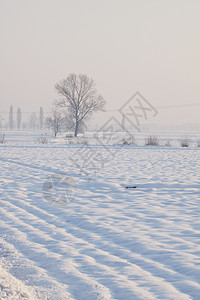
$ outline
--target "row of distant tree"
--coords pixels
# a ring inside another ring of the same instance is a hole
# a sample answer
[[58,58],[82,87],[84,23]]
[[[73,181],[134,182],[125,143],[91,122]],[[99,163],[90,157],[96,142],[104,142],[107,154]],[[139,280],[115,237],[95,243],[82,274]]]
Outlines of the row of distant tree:
[[28,121],[23,120],[23,115],[22,111],[20,107],[18,107],[16,112],[14,113],[13,105],[10,105],[9,115],[7,120],[1,116],[0,117],[0,128],[10,129],[11,130],[16,129],[20,130],[21,129],[34,129],[32,130],[41,129],[48,126],[45,125],[46,120],[44,118],[44,112],[43,107],[40,107],[39,115],[35,112],[33,112],[31,113]]
[[[65,131],[74,131],[74,135],[75,137],[87,127],[87,123],[91,116],[96,112],[104,109],[105,101],[101,95],[97,93],[96,86],[93,80],[86,75],[80,74],[77,75],[72,73],[67,78],[62,80],[54,86],[58,94],[58,99],[53,102],[51,112],[44,120],[44,112],[41,106],[39,114],[33,113],[30,116],[29,122],[22,122],[22,115],[21,108],[18,108],[14,118],[13,105],[10,106],[9,117],[8,122],[4,124],[4,128],[8,128],[12,131],[15,127],[19,130],[29,128],[34,130],[36,129],[51,128],[51,129],[56,137],[58,132]],[[2,121],[0,116],[0,127],[2,127]]]

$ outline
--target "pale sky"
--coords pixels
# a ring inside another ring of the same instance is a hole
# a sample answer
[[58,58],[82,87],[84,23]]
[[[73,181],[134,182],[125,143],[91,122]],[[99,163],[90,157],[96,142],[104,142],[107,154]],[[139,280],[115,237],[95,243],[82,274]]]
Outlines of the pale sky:
[[[13,104],[15,111],[19,105],[23,111],[39,111],[39,107],[43,106],[45,110],[49,110],[53,101],[56,97],[55,84],[72,73],[83,73],[94,79],[98,90],[107,102],[107,110],[117,110],[138,90],[158,111],[158,115],[153,122],[158,123],[200,123],[200,0],[105,0],[0,0],[0,34],[1,38],[0,57],[0,116],[2,111],[9,111],[9,105]],[[192,106],[170,108],[162,108],[163,106],[189,104]],[[97,118],[104,118],[101,113]]]

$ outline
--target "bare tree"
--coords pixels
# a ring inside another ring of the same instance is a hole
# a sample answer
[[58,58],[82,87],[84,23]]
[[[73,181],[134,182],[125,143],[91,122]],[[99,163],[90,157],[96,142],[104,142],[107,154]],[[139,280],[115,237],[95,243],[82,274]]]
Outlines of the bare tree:
[[13,107],[14,106],[10,105],[9,120],[9,126],[10,130],[12,130],[14,125],[13,114]]
[[47,121],[47,126],[53,130],[55,137],[57,136],[57,133],[62,131],[64,124],[64,118],[62,113],[60,109],[60,108],[55,106],[55,107],[52,108],[52,114],[47,118],[46,123]]
[[3,119],[0,115],[0,128],[4,127],[3,126],[2,122],[3,120]]
[[67,78],[59,82],[55,87],[58,93],[62,98],[56,101],[55,104],[60,107],[67,108],[68,119],[72,120],[72,124],[74,128],[74,136],[76,137],[79,131],[81,126],[86,123],[93,113],[104,109],[105,101],[102,96],[97,93],[96,86],[93,80],[89,78],[85,75],[80,74],[78,75],[74,74],[70,74]]
[[23,122],[22,125],[23,130],[27,129],[28,125],[27,122]]
[[40,107],[39,121],[40,123],[40,129],[43,129],[44,117],[43,107]]
[[17,108],[17,126],[19,131],[21,124],[22,113],[21,115],[21,108]]
[[35,112],[33,112],[32,114],[31,112],[30,121],[30,128],[34,130],[36,129],[36,125],[37,117]]

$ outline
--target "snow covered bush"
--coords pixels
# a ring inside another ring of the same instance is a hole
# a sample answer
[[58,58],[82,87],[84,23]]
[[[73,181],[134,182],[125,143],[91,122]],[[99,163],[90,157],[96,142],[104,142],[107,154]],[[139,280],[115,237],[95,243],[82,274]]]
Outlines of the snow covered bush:
[[66,139],[70,139],[74,137],[73,136],[72,134],[66,134],[65,137]]
[[76,144],[89,145],[89,142],[87,138],[83,136],[79,137],[67,137],[66,139],[66,143],[69,144]]
[[0,143],[2,144],[6,142],[5,135],[6,134],[1,134],[0,137]]
[[77,144],[79,144],[88,145],[89,143],[87,138],[83,137],[78,137],[77,140]]
[[168,138],[165,142],[165,146],[168,147],[172,146],[171,145],[171,142]]
[[135,140],[134,136],[130,136],[132,137],[124,137],[122,140],[122,144],[125,145],[135,145],[136,143],[135,144]]
[[47,144],[48,143],[48,139],[45,137],[40,137],[38,140],[39,143],[42,144]]
[[73,138],[67,138],[66,141],[67,144],[74,144],[74,142]]
[[189,147],[190,142],[188,138],[182,138],[180,141],[181,147]]
[[160,144],[159,139],[158,137],[154,135],[155,136],[150,135],[149,137],[145,138],[145,145],[147,146],[151,145],[149,146],[158,146]]

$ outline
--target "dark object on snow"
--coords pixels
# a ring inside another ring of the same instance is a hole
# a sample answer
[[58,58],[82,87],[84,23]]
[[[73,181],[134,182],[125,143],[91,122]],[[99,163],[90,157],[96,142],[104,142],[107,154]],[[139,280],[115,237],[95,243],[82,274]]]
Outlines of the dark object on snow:
[[136,186],[125,186],[126,189],[132,188],[136,188]]

